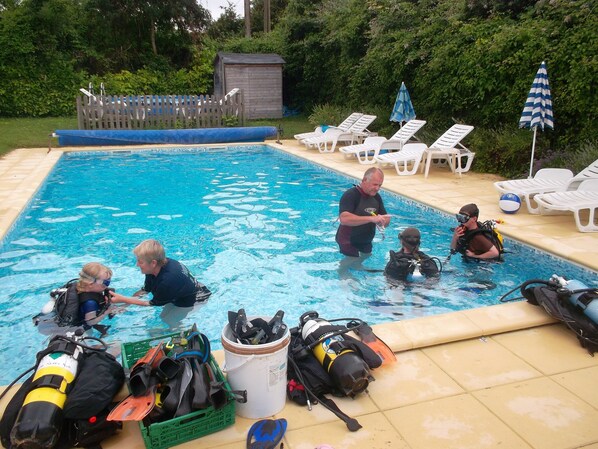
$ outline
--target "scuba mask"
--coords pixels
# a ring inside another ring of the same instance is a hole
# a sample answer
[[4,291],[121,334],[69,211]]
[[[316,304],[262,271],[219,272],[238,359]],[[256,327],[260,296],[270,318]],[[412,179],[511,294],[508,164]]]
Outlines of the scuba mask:
[[462,213],[456,213],[455,216],[458,222],[462,224],[466,223],[471,217],[472,216]]

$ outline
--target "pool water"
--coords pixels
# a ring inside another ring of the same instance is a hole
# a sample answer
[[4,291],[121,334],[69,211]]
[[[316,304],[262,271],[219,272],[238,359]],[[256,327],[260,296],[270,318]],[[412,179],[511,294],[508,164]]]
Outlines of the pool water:
[[[144,282],[131,250],[142,240],[153,237],[163,242],[168,256],[183,262],[214,293],[207,304],[197,306],[179,325],[187,329],[194,321],[218,349],[220,345],[220,334],[227,320],[227,311],[244,307],[248,315],[273,316],[278,309],[285,310],[285,321],[293,327],[302,313],[316,309],[322,318],[359,317],[372,324],[496,304],[504,293],[531,278],[547,279],[554,273],[593,285],[597,274],[507,239],[505,263],[467,263],[457,255],[446,261],[455,218],[387,192],[382,192],[387,210],[394,215],[383,239],[378,232],[372,257],[362,263],[367,270],[344,267],[334,239],[337,227],[338,202],[343,192],[358,182],[262,145],[219,149],[193,149],[66,153],[15,225],[0,244],[0,362],[0,384],[7,383],[34,363],[35,354],[46,346],[48,337],[32,324],[31,319],[49,299],[49,291],[76,277],[84,263],[99,260],[114,271],[112,286],[125,295],[137,291]],[[441,279],[390,286],[381,272],[388,258],[388,250],[398,248],[397,233],[409,225],[422,230],[422,251],[445,262]],[[130,306],[103,323],[111,326],[105,340],[115,346],[122,341],[134,341],[172,331],[160,317],[160,308]]]

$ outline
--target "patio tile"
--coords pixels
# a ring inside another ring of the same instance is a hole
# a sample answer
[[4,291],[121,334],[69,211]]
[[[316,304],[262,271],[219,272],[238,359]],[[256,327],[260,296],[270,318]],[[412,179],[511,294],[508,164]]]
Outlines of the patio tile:
[[480,328],[478,327],[463,314],[458,312],[433,316],[421,317],[415,320],[405,320],[401,322],[403,333],[414,343],[414,347],[421,347],[458,340],[480,336],[482,333]]
[[552,318],[541,308],[530,304],[525,301],[519,301],[478,308],[464,311],[463,312],[475,325],[482,329],[483,335],[487,335],[548,324],[556,322],[556,320]]
[[560,323],[493,336],[492,339],[504,346],[538,370],[547,375],[551,375],[559,373],[598,365],[598,357],[592,357],[586,349],[582,348],[573,332]]
[[387,417],[399,431],[409,446],[413,449],[476,449],[504,447],[510,449],[531,449],[529,445],[498,418],[491,413],[481,404],[469,395],[460,395],[395,409],[384,412]]
[[315,425],[308,430],[302,429],[287,431],[285,438],[285,448],[296,449],[313,449],[321,444],[328,444],[337,449],[410,449],[401,436],[381,412],[358,417],[362,428],[355,432],[349,432],[343,422],[339,420],[335,425]]
[[598,366],[572,371],[551,376],[551,379],[558,383],[597,409],[598,409]]
[[598,411],[549,378],[539,378],[513,384],[478,391],[471,393],[509,426],[534,447],[544,449],[560,449],[580,447],[598,441]]
[[384,366],[372,372],[376,380],[370,384],[368,389],[370,397],[380,409],[385,410],[420,402],[459,394],[464,391],[460,386],[429,359],[421,350],[414,350],[397,354],[397,362],[391,365]]
[[373,326],[373,329],[376,335],[382,340],[395,352],[409,350],[413,348],[413,343],[404,333],[401,329],[399,322],[390,322],[388,323],[384,323]]
[[437,365],[467,390],[475,390],[523,380],[543,375],[518,357],[490,338],[483,337],[475,339],[446,344],[423,349],[424,354],[431,358]]

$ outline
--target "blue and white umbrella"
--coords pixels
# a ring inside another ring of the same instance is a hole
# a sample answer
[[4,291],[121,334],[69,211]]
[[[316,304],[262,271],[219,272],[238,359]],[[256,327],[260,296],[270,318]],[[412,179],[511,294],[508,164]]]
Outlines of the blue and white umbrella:
[[532,176],[532,172],[537,128],[541,127],[542,131],[547,127],[553,129],[554,126],[551,95],[547,73],[546,63],[543,61],[540,66],[534,80],[526,101],[522,115],[519,122],[519,127],[534,129],[529,176],[530,179]]
[[402,122],[406,122],[415,118],[416,116],[410,97],[409,93],[403,81],[397,95],[396,99],[391,116],[390,117],[390,121],[398,122],[402,124]]

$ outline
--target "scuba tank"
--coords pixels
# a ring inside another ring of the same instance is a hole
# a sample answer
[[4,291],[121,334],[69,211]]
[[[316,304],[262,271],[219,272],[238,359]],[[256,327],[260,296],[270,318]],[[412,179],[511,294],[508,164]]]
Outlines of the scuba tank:
[[329,322],[319,318],[317,312],[308,312],[302,316],[300,320],[302,324],[301,336],[311,349],[316,358],[326,371],[336,386],[348,396],[353,397],[367,388],[372,379],[367,363],[351,347],[342,336],[349,329],[339,330],[340,326],[333,326]]
[[552,279],[556,281],[561,287],[558,291],[559,296],[567,298],[572,305],[578,307],[593,323],[598,325],[598,295],[591,293],[596,291],[590,288],[579,280],[566,280],[559,276],[553,275]]
[[81,346],[77,343],[78,337],[73,340],[58,336],[52,339],[47,349],[37,354],[38,361],[29,392],[26,396],[21,409],[18,414],[10,435],[12,447],[19,449],[47,449],[52,447],[57,443],[63,423],[63,409],[67,398],[67,394],[74,381],[77,374],[79,362],[83,353]]

